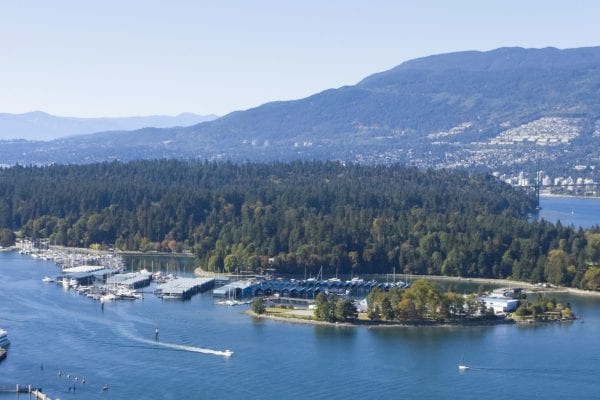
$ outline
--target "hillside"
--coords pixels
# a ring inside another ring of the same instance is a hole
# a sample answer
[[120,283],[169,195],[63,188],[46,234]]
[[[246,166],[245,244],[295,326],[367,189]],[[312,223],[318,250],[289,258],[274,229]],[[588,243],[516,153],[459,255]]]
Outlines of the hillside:
[[503,48],[485,52],[470,51],[438,55],[408,61],[390,70],[369,76],[356,85],[327,90],[300,100],[268,103],[250,110],[234,112],[221,118],[186,128],[138,130],[56,140],[46,144],[5,143],[0,150],[0,157],[9,162],[86,162],[110,159],[129,159],[168,157],[245,160],[334,159],[368,163],[400,162],[420,166],[447,167],[511,167],[541,160],[544,164],[567,165],[575,163],[598,164],[598,157],[593,151],[600,143],[600,47],[562,50],[551,48],[539,49]]

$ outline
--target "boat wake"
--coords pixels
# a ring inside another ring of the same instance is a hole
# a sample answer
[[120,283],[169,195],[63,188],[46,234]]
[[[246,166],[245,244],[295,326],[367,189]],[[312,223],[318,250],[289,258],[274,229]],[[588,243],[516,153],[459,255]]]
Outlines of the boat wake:
[[206,354],[208,354],[226,357],[227,358],[232,356],[233,354],[232,350],[225,350],[223,351],[211,349],[192,346],[175,344],[171,343],[163,342],[155,340],[151,340],[136,336],[130,333],[125,331],[121,331],[123,334],[125,336],[132,340],[142,343],[150,345],[154,347],[160,347],[183,351]]

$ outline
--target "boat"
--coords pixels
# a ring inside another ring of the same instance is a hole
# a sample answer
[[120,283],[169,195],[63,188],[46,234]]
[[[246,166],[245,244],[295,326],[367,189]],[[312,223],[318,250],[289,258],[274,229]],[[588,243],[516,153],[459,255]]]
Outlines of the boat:
[[465,371],[470,369],[470,367],[462,363],[458,365],[459,372],[460,371]]
[[45,276],[42,280],[42,282],[46,283],[50,283],[54,282],[54,279],[48,276]]
[[10,342],[7,335],[7,331],[3,329],[0,329],[0,348],[7,348],[10,344]]
[[107,294],[100,297],[100,301],[103,303],[115,300],[116,298],[116,296],[114,294],[110,293]]
[[223,354],[226,357],[231,357],[233,355],[233,351],[232,351],[228,349],[224,351]]

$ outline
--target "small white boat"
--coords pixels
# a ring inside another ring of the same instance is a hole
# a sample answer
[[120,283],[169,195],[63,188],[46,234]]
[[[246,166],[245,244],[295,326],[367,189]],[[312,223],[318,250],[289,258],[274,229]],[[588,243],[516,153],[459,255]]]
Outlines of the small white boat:
[[42,280],[42,282],[46,283],[50,283],[54,282],[54,279],[48,276],[45,276]]
[[233,355],[233,351],[227,349],[227,351],[226,349],[223,353],[223,355],[226,357],[231,357]]
[[103,303],[115,300],[116,298],[116,296],[114,294],[110,293],[107,294],[100,297],[100,301]]
[[470,367],[462,363],[458,365],[459,372],[460,371],[466,371],[470,369]]

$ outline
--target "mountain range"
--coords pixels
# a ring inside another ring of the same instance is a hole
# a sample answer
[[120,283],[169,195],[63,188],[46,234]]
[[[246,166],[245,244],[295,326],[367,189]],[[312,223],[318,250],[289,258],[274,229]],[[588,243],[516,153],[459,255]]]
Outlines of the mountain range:
[[355,85],[326,90],[303,99],[268,103],[252,109],[234,112],[217,119],[187,127],[167,128],[146,128],[129,132],[106,132],[36,143],[21,141],[6,142],[0,146],[0,163],[88,162],[115,159],[124,160],[164,157],[245,160],[333,159],[366,163],[386,163],[397,162],[428,167],[466,167],[513,168],[527,163],[540,162],[550,165],[592,164],[600,162],[596,150],[600,144],[600,47],[559,50],[555,48],[529,49],[514,47],[481,52],[470,51],[436,55],[407,61],[390,70],[369,76]]
[[199,115],[192,113],[184,113],[174,116],[160,115],[125,117],[80,118],[56,116],[40,111],[18,114],[0,113],[0,139],[50,140],[62,137],[108,131],[121,131],[134,130],[146,127],[154,127],[163,128],[194,125],[205,121],[209,121],[218,118],[214,115]]

